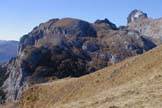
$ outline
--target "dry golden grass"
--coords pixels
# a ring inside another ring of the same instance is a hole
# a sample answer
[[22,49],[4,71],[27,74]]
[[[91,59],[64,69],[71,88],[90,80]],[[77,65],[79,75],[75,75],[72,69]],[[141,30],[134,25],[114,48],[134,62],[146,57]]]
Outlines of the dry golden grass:
[[22,99],[20,103],[21,108],[161,108],[162,106],[162,46],[150,51],[142,55],[131,58],[126,60],[122,62],[101,70],[89,75],[78,78],[70,78],[64,79],[50,83],[47,83],[34,86],[25,92]]

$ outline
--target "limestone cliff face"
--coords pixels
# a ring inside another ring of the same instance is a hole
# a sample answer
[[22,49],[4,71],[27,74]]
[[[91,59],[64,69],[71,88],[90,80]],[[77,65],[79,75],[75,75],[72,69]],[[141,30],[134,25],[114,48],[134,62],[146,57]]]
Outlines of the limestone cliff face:
[[39,26],[34,28],[30,33],[23,36],[20,41],[19,46],[18,56],[14,59],[11,60],[8,66],[6,74],[8,74],[8,79],[3,83],[3,88],[6,93],[6,100],[11,101],[18,100],[25,89],[32,84],[41,83],[51,80],[59,79],[67,77],[78,77],[95,71],[104,67],[118,62],[127,58],[128,57],[143,53],[155,47],[156,46],[151,40],[146,37],[141,35],[138,31],[125,29],[119,29],[112,23],[106,19],[104,20],[98,20],[94,23],[90,23],[82,20],[70,18],[66,18],[62,19],[53,19],[45,23],[40,24]]
[[[147,17],[147,14],[143,12],[138,10],[135,10],[131,12],[128,18],[128,28],[132,30],[136,30],[137,31],[143,35],[147,36],[148,37],[152,38],[152,40],[154,40],[156,44],[161,44],[162,34],[161,36],[162,32],[162,18],[156,19],[151,18]],[[139,17],[136,17],[137,16]]]
[[129,15],[127,19],[128,24],[129,23],[137,21],[144,19],[148,19],[148,18],[147,14],[142,11],[136,9],[132,11]]

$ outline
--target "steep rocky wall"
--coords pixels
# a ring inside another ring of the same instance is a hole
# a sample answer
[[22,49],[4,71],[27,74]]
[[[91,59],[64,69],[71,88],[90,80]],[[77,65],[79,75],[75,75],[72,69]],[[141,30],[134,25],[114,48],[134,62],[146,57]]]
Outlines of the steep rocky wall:
[[[139,10],[135,10],[131,12],[128,18],[128,29],[135,30],[142,34],[143,35],[151,38],[157,45],[160,44],[161,44],[162,40],[162,18],[157,19],[149,18],[146,13],[143,12]],[[138,18],[137,16],[138,14]]]

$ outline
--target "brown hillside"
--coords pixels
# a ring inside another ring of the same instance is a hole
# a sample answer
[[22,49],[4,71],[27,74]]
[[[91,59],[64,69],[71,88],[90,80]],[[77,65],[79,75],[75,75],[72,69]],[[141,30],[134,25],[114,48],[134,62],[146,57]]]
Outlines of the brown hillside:
[[56,81],[39,85],[34,86],[25,92],[22,99],[20,103],[21,108],[161,108],[162,104],[162,50],[162,46],[157,48],[142,55],[131,58],[122,62],[101,70],[89,75],[78,78],[69,78]]

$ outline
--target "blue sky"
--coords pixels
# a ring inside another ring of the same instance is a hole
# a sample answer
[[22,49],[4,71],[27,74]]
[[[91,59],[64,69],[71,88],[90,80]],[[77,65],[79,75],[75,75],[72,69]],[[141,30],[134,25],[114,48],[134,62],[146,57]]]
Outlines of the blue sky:
[[39,23],[44,22],[52,18],[57,18],[70,17],[82,19],[91,22],[95,21],[97,19],[102,19],[107,18],[114,23],[118,25],[125,25],[126,23],[126,19],[131,10],[135,9],[139,9],[145,12],[150,16],[154,18],[158,18],[162,16],[162,1],[160,0],[1,0],[0,3],[0,41],[1,39],[10,40],[19,40],[20,37],[25,34],[31,31],[34,27],[38,25]]

